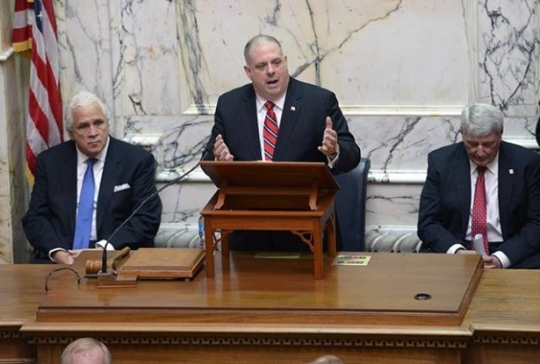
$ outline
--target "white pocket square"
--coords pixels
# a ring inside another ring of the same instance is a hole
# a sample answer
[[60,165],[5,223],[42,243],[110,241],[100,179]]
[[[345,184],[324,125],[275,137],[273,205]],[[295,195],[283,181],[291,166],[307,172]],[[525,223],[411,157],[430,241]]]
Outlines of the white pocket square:
[[129,187],[131,186],[127,183],[123,183],[125,184],[115,186],[114,189],[114,193],[127,189],[131,188]]

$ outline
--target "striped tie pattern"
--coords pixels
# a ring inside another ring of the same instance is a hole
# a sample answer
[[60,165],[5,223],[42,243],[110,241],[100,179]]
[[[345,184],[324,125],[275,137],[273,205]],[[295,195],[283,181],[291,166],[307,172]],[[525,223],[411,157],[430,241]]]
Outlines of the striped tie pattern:
[[487,236],[487,214],[486,201],[485,178],[485,173],[486,167],[477,166],[477,179],[475,187],[475,191],[472,216],[471,233],[473,239],[478,234],[482,234],[485,251],[489,256],[489,246]]
[[264,123],[263,133],[264,147],[264,159],[268,161],[272,161],[277,140],[278,130],[277,118],[272,108],[276,105],[272,102],[268,100],[265,104],[267,111]]

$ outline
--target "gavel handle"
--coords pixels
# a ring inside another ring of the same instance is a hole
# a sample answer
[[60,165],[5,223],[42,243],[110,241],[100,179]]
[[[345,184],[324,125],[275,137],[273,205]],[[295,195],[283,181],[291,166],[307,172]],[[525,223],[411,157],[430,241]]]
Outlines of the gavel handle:
[[110,267],[114,270],[116,270],[118,263],[120,263],[123,258],[129,255],[130,251],[130,247],[126,247],[122,249],[111,261]]

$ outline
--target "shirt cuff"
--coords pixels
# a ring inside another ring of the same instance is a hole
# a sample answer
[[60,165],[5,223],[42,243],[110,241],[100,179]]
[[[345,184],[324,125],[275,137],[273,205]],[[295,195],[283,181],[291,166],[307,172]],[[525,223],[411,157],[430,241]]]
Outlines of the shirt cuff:
[[107,250],[110,251],[114,251],[115,249],[113,245],[111,244],[107,244],[107,241],[103,239],[95,243],[95,246],[100,248],[103,249],[107,246]]
[[57,251],[62,251],[66,252],[68,251],[62,248],[56,248],[51,250],[50,250],[48,254],[49,258],[52,262],[57,263],[52,257],[52,254]]
[[455,254],[459,249],[463,249],[466,250],[466,249],[463,245],[459,244],[454,244],[447,250],[447,254]]
[[502,268],[505,269],[509,267],[510,267],[511,263],[510,259],[504,253],[500,251],[497,251],[493,253],[490,255],[496,256],[494,257],[498,258],[502,265]]
[[338,150],[332,159],[330,156],[327,156],[328,166],[331,170],[337,162],[339,158],[340,152],[339,148],[338,146]]

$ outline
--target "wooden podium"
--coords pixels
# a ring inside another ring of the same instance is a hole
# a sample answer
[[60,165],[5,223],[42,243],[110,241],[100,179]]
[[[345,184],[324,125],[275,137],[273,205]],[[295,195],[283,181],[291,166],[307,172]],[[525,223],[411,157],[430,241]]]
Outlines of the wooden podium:
[[216,230],[221,230],[221,244],[222,258],[229,257],[229,234],[235,230],[287,230],[300,237],[309,247],[314,257],[314,279],[324,279],[323,260],[323,238],[325,230],[328,238],[328,252],[331,257],[336,256],[336,233],[334,203],[335,195],[339,186],[324,163],[279,162],[227,162],[201,161],[201,168],[211,179],[218,189],[201,212],[205,220],[206,274],[208,278],[214,278],[214,252],[217,246],[214,237]]

